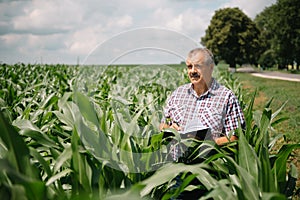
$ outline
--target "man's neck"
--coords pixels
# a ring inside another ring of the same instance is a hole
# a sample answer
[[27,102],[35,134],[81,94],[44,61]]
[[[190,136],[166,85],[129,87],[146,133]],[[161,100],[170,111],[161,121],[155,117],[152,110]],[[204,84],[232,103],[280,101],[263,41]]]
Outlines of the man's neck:
[[212,83],[212,78],[210,81],[206,82],[204,81],[198,84],[193,84],[193,88],[198,96],[200,96],[206,92],[207,92],[210,87]]

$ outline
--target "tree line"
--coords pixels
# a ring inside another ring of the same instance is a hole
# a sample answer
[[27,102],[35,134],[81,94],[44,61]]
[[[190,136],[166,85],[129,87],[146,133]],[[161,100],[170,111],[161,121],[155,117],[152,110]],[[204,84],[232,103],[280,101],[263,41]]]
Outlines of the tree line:
[[287,69],[289,65],[295,66],[299,71],[300,61],[300,0],[277,0],[277,2],[269,7],[267,7],[252,20],[238,8],[225,8],[217,10],[211,20],[210,24],[206,30],[204,35],[201,39],[201,44],[210,49],[214,53],[216,62],[223,60],[231,67],[234,68],[238,65],[249,64],[257,66],[259,65],[263,68],[275,67],[276,65],[280,69]]

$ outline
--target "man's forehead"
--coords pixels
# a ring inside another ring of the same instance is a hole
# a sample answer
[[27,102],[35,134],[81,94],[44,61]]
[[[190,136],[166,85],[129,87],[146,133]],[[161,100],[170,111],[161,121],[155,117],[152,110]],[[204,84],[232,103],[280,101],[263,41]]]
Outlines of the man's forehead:
[[186,62],[190,64],[200,63],[204,58],[203,54],[199,52],[196,53],[188,56]]

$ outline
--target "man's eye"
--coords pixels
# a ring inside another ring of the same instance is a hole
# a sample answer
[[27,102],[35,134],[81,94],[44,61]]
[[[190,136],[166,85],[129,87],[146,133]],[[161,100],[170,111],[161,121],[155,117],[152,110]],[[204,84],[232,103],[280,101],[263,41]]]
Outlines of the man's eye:
[[192,69],[192,65],[188,65],[187,67],[188,69]]

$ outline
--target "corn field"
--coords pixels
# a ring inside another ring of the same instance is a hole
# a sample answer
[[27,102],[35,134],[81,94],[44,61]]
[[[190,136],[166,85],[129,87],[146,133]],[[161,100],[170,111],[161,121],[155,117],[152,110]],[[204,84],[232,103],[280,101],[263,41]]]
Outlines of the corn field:
[[[32,65],[19,64],[12,65],[0,64],[0,109],[0,199],[7,199],[132,199],[166,199],[175,198],[183,192],[197,190],[201,192],[201,199],[295,199],[299,190],[296,185],[298,174],[296,166],[290,161],[296,148],[300,148],[300,144],[284,144],[274,151],[274,145],[283,135],[275,131],[274,126],[286,119],[278,116],[283,106],[274,112],[270,107],[272,99],[268,102],[263,110],[253,110],[254,94],[252,99],[245,99],[239,82],[226,72],[216,71],[214,77],[234,92],[239,99],[246,118],[246,130],[236,130],[239,140],[220,147],[208,141],[192,141],[178,138],[178,133],[171,129],[178,144],[184,143],[192,145],[196,144],[207,147],[199,155],[196,147],[188,160],[203,158],[201,162],[193,163],[184,162],[174,163],[168,159],[169,142],[158,129],[166,99],[174,89],[188,80],[183,66],[102,66]],[[179,174],[183,184],[174,190],[174,180]],[[198,184],[191,184],[196,179]]]

